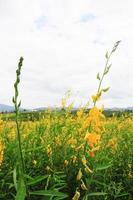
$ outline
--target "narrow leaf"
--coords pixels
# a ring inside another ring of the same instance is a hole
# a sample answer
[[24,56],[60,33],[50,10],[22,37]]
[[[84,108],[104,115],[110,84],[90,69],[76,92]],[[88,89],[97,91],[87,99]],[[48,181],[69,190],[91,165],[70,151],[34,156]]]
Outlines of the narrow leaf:
[[98,72],[97,77],[97,79],[100,80],[100,76]]
[[108,59],[108,53],[107,51],[105,55],[106,59]]
[[98,171],[103,170],[104,170],[109,168],[113,165],[111,164],[107,165],[104,165],[96,167],[96,171],[100,170]]
[[106,68],[109,70],[111,68],[112,64],[111,64]]
[[12,101],[14,104],[15,102],[15,98],[13,96]]
[[57,190],[37,190],[39,191],[30,192],[31,196],[32,194],[35,195],[46,196],[50,196],[63,197],[65,198],[69,196],[68,195],[64,193],[56,191]]
[[18,109],[21,105],[21,100],[18,105]]
[[115,194],[116,199],[118,197],[127,196],[130,194],[128,193],[122,193],[124,194],[116,195]]
[[103,92],[107,92],[110,88],[111,87],[106,87],[108,88],[102,89]]
[[33,185],[40,182],[45,179],[48,178],[49,175],[44,175],[46,176],[38,176],[32,180],[28,182],[27,181],[27,185]]
[[108,194],[104,192],[95,192],[93,193],[89,193],[88,196],[103,196]]
[[16,191],[17,191],[17,184],[16,171],[16,166],[13,171],[13,180]]
[[15,200],[25,200],[26,194],[26,187],[24,181],[25,180],[21,177],[18,184],[16,198],[15,196]]

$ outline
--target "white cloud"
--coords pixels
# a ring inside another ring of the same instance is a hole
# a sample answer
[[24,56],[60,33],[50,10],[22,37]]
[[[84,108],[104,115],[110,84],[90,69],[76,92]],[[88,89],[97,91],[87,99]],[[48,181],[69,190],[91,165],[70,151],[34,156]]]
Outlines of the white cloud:
[[0,0],[0,53],[1,57],[0,62],[0,71],[1,75],[0,82],[1,87],[0,92],[0,103],[11,103],[11,98],[13,94],[13,84],[15,77],[15,72],[19,56],[24,56],[24,65],[22,70],[21,85],[21,94],[23,107],[34,107],[52,105],[58,105],[61,98],[68,89],[72,89],[75,98],[79,100],[76,104],[87,101],[89,97],[96,91],[97,85],[97,81],[95,77],[98,71],[103,71],[105,51],[111,48],[115,41],[122,40],[121,44],[111,61],[113,65],[109,75],[105,80],[104,86],[111,86],[110,91],[103,96],[105,106],[132,106],[132,101],[133,97],[132,90],[133,83],[132,76],[132,50],[133,42],[132,38],[133,32],[133,23],[132,0],[125,1],[87,0],[40,0],[36,1],[16,0]]

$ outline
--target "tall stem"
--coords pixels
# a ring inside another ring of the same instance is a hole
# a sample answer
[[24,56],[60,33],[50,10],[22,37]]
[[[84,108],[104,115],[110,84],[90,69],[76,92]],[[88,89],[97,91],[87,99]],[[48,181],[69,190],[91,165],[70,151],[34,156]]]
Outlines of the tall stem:
[[[112,54],[112,50],[106,61],[103,73],[101,78],[99,84],[97,91],[96,95],[97,94],[100,92],[102,82],[105,75],[105,73],[107,69],[110,58]],[[97,100],[94,101],[94,107],[96,104]]]
[[[111,66],[111,64],[109,67],[109,61],[113,53],[114,52],[115,52],[118,46],[121,41],[117,41],[114,46],[112,50],[108,56],[108,51],[106,54],[106,61],[103,73],[102,74],[101,78],[99,77],[98,76],[99,81],[98,90],[97,88],[97,93],[95,94],[99,94],[101,89],[101,85],[104,77],[108,72]],[[94,107],[96,105],[97,99],[95,99],[94,102]]]
[[21,104],[21,100],[18,104],[18,97],[19,93],[18,89],[18,85],[20,81],[21,68],[23,63],[23,58],[21,57],[18,64],[18,69],[16,71],[16,80],[14,84],[15,94],[13,98],[13,101],[15,109],[15,113],[16,117],[15,118],[17,133],[16,132],[17,136],[18,146],[18,150],[19,164],[20,162],[19,168],[20,166],[19,170],[21,171],[19,171],[21,176],[24,176],[24,162],[22,150],[21,139],[20,129],[19,122],[19,109]]

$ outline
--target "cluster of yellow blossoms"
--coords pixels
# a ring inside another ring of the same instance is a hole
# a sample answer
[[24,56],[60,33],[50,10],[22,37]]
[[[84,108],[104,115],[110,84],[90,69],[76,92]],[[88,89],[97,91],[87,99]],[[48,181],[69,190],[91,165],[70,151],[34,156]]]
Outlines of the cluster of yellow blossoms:
[[103,127],[103,123],[105,118],[103,114],[102,115],[102,110],[98,109],[95,105],[90,111],[85,123],[88,122],[89,124],[89,132],[88,130],[85,136],[85,140],[86,140],[88,144],[91,149],[90,149],[89,153],[91,157],[94,157],[95,153],[95,151],[99,150],[100,146],[100,142],[102,133],[104,129]]
[[1,166],[3,161],[4,151],[5,146],[4,146],[3,142],[0,141],[0,168]]

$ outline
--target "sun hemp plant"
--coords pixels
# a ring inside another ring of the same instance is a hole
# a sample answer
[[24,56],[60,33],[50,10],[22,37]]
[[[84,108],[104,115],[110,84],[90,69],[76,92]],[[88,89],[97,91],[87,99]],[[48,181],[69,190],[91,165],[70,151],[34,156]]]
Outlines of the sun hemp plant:
[[[106,61],[105,65],[104,70],[101,76],[100,76],[98,72],[97,77],[97,78],[99,81],[98,89],[97,90],[96,95],[92,96],[93,103],[93,107],[90,110],[88,114],[82,123],[82,126],[87,128],[87,131],[85,137],[84,151],[83,153],[82,160],[81,160],[84,167],[84,170],[80,168],[77,174],[77,181],[79,182],[79,186],[76,190],[72,200],[79,200],[80,196],[80,193],[83,193],[84,190],[84,200],[89,198],[89,196],[101,196],[99,195],[105,196],[108,194],[104,192],[100,192],[90,193],[89,189],[89,185],[86,180],[87,174],[90,174],[89,179],[91,179],[91,174],[93,174],[94,173],[96,169],[94,167],[94,170],[90,169],[87,163],[91,164],[90,163],[90,159],[88,163],[88,159],[92,158],[94,157],[96,152],[101,148],[100,145],[102,134],[104,128],[103,126],[104,116],[101,109],[98,109],[96,106],[97,101],[99,100],[103,92],[107,92],[109,88],[101,89],[101,87],[103,80],[104,76],[108,73],[111,66],[109,63],[111,56],[116,50],[120,42],[119,40],[118,42],[116,42],[110,53],[107,52],[105,56],[106,57]],[[108,168],[110,165],[108,163],[103,167]],[[76,113],[79,115],[83,113]],[[89,154],[89,158],[88,156]]]
[[16,71],[16,80],[14,84],[15,93],[12,100],[14,104],[15,109],[15,113],[16,117],[15,116],[16,126],[16,131],[17,149],[17,166],[15,166],[15,171],[18,177],[18,181],[15,185],[17,192],[15,200],[21,200],[25,199],[26,193],[26,186],[24,178],[24,171],[25,173],[24,166],[24,162],[22,150],[21,141],[20,127],[19,122],[19,111],[21,103],[21,101],[18,102],[18,98],[19,94],[18,86],[20,82],[21,66],[22,68],[23,61],[23,57],[20,57],[20,59],[18,65],[18,69]]
[[108,54],[108,50],[105,55],[106,61],[105,66],[103,72],[101,76],[100,75],[98,72],[97,77],[97,78],[99,81],[98,89],[97,90],[96,95],[93,95],[92,98],[94,105],[95,106],[97,102],[100,98],[103,92],[107,92],[108,91],[110,87],[109,87],[102,89],[101,88],[102,82],[105,75],[108,74],[108,73],[110,69],[112,64],[109,64],[110,59],[112,55],[116,50],[118,46],[121,41],[117,41],[114,46],[111,52],[109,53]]

